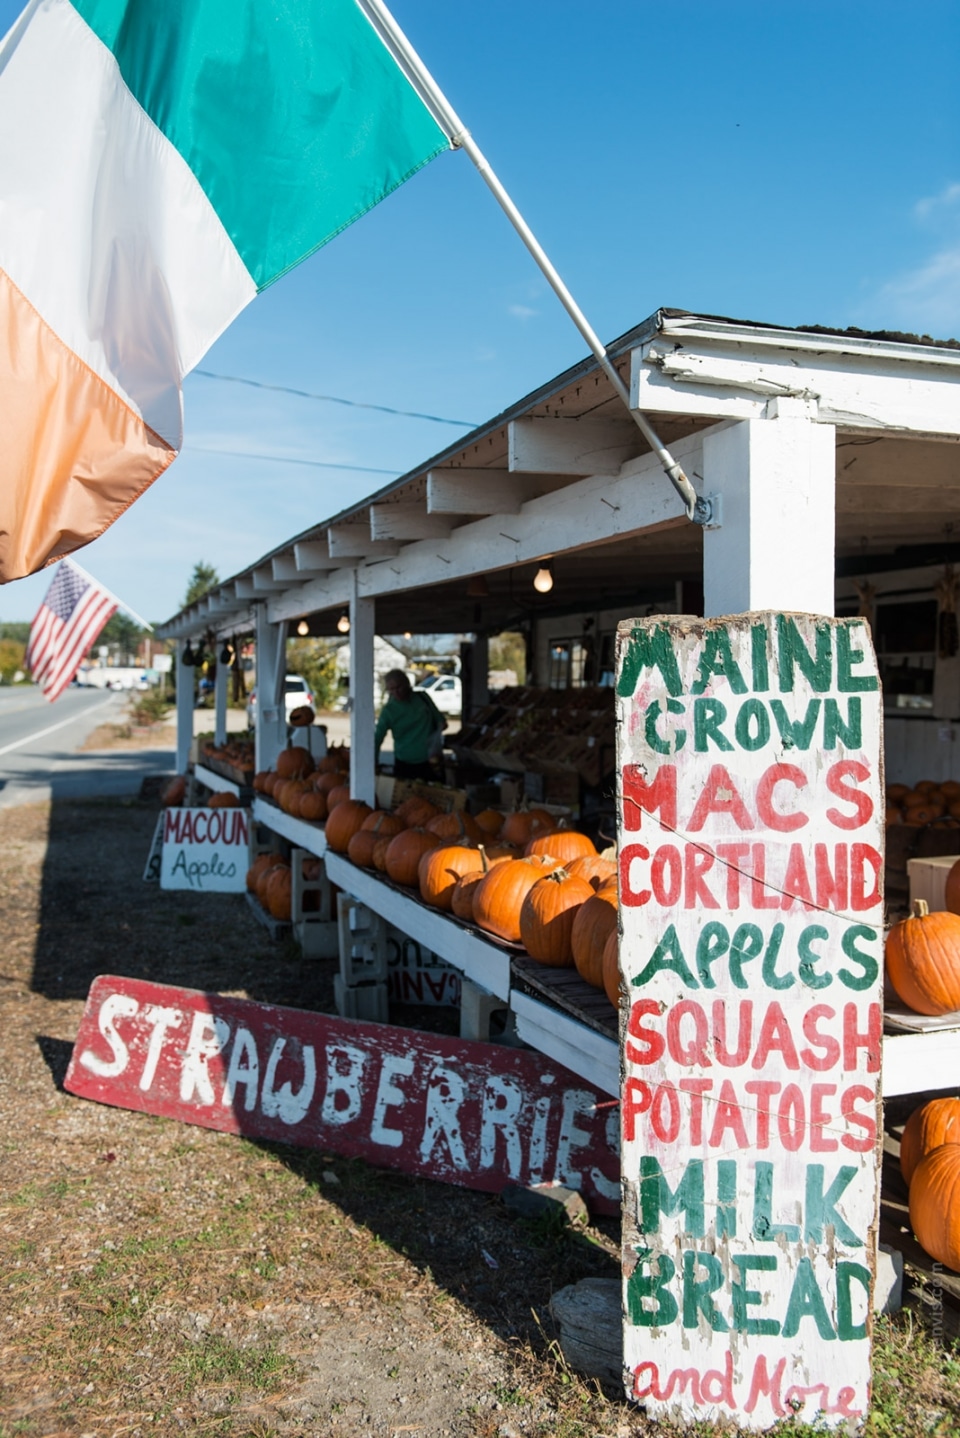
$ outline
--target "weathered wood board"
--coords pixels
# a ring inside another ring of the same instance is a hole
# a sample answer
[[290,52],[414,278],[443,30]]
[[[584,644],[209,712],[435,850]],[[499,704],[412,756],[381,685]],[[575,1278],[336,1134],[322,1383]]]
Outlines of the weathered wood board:
[[653,619],[621,624],[618,639],[618,698],[621,966],[627,1001],[621,1011],[624,1208],[624,1368],[627,1393],[654,1414],[764,1428],[793,1413],[831,1425],[857,1424],[869,1403],[871,1306],[878,1212],[882,941],[882,816],[881,704],[875,659],[864,622],[757,612],[724,620]]
[[540,1054],[408,1030],[112,976],[100,976],[91,987],[65,1082],[68,1092],[114,1106],[152,1113],[226,1132],[327,1150],[462,1186],[498,1193],[508,1182],[525,1185],[555,1183],[579,1190],[592,1209],[615,1214],[619,1204],[618,1115],[607,1096]]
[[249,850],[249,812],[241,808],[211,808],[169,808],[164,811],[160,873],[160,887],[167,890],[184,889],[199,892],[244,892]]

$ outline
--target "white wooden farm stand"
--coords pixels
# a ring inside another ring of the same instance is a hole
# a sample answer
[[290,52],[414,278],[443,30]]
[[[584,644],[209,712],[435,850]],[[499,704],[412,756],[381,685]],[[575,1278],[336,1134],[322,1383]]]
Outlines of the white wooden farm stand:
[[[586,635],[599,650],[619,619],[650,613],[699,612],[708,616],[772,609],[830,614],[932,596],[946,564],[960,563],[960,542],[953,537],[960,504],[960,349],[903,339],[762,326],[663,309],[611,345],[611,353],[632,394],[714,509],[711,528],[689,523],[676,494],[592,359],[569,370],[378,493],[302,531],[169,620],[158,632],[184,646],[189,639],[256,633],[258,694],[257,769],[267,768],[286,739],[281,685],[288,628],[306,618],[314,635],[333,635],[344,610],[351,620],[352,793],[374,802],[374,634],[447,630],[477,635],[470,705],[485,702],[485,636],[522,624],[529,628],[535,683],[548,683],[550,647]],[[512,985],[504,952],[331,855],[329,877],[512,1005],[523,1039],[614,1093],[619,1081],[616,1043]],[[960,659],[922,658],[933,676],[932,705],[887,708],[887,780],[957,775]],[[882,1083],[887,1096],[960,1084],[960,1031],[886,1035]],[[297,844],[323,856],[323,832],[256,800],[253,813]],[[193,672],[178,661],[178,768],[185,769],[192,732]],[[534,570],[549,556],[556,584],[547,597],[532,591]],[[217,730],[225,729],[226,677],[217,689]]]

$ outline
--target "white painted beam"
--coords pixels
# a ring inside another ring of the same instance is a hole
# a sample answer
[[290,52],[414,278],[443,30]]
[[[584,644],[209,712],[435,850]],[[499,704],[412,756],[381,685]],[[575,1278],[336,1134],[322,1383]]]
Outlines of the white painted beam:
[[295,560],[298,571],[307,575],[327,572],[337,567],[339,562],[331,557],[326,539],[300,542],[294,545]]
[[258,597],[262,597],[262,593],[255,586],[252,576],[242,576],[235,581],[237,598],[246,600]]
[[193,718],[195,698],[195,669],[183,663],[183,654],[187,643],[182,639],[177,642],[176,653],[176,765],[178,774],[186,774],[193,737]]
[[220,662],[218,655],[215,677],[214,700],[214,712],[215,716],[214,739],[215,744],[219,746],[227,743],[227,716],[228,690],[230,678],[230,666]]
[[518,514],[523,503],[543,492],[539,477],[510,474],[507,470],[459,468],[431,470],[427,475],[427,511],[432,514],[469,515]]
[[376,541],[408,541],[429,538],[447,538],[452,531],[452,523],[442,516],[429,513],[424,505],[404,502],[370,505],[370,537]]
[[954,515],[960,511],[960,489],[942,489],[882,486],[837,485],[837,513],[873,515],[912,514],[934,516],[947,513]]
[[280,749],[284,747],[287,735],[284,698],[284,679],[286,667],[287,624],[271,622],[265,604],[260,604],[256,611],[256,638],[257,708],[255,738],[256,770],[260,771],[273,767]]
[[272,576],[274,580],[281,580],[290,583],[296,583],[304,581],[308,576],[300,570],[292,553],[272,558],[271,564]]
[[264,564],[255,569],[252,576],[254,589],[257,594],[261,594],[281,591],[288,587],[288,583],[282,580],[274,579],[271,564]]
[[629,458],[635,456],[642,442],[639,430],[629,421],[547,418],[528,417],[509,422],[508,428],[508,467],[511,472],[532,472],[574,475],[615,475]]
[[350,790],[353,798],[361,799],[372,806],[376,803],[374,735],[375,726],[374,667],[375,601],[359,594],[354,570],[354,581],[350,604],[350,689],[351,705]]
[[722,526],[704,531],[704,603],[707,618],[769,608],[832,615],[834,603],[835,434],[833,428],[795,416],[773,419],[746,420],[709,433],[703,437],[703,482],[705,494],[720,496]]
[[960,435],[960,354],[919,350],[915,359],[901,346],[895,358],[880,354],[837,354],[825,346],[822,350],[750,343],[750,337],[713,339],[695,336],[689,344],[679,345],[671,339],[658,338],[634,350],[631,357],[631,404],[645,412],[728,419],[760,418],[767,413],[767,402],[778,397],[797,399],[818,422],[835,425],[844,431],[872,435],[904,433],[935,437]]
[[372,540],[369,519],[365,520],[340,524],[330,527],[327,532],[330,556],[340,560],[370,557],[389,557],[398,553],[398,546],[393,543]]
[[[689,526],[682,504],[655,457],[649,453],[629,462],[618,477],[594,476],[524,504],[519,516],[490,516],[458,527],[447,541],[423,541],[405,546],[392,562],[359,569],[358,578],[360,592],[370,595],[385,595],[506,568],[626,536]],[[677,441],[672,450],[690,475],[701,471],[703,452],[701,435]],[[637,581],[642,583],[642,572],[638,570]]]

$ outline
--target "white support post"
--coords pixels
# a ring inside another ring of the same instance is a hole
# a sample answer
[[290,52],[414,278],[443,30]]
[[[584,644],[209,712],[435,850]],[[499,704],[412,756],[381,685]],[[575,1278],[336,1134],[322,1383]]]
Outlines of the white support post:
[[358,596],[355,570],[353,570],[350,606],[350,671],[351,727],[350,786],[352,796],[372,805],[375,801],[375,773],[374,732],[375,728],[374,669],[375,599]]
[[766,609],[834,614],[835,484],[835,428],[809,419],[802,400],[778,399],[768,402],[765,418],[742,420],[703,435],[703,494],[709,498],[719,496],[719,527],[704,530],[704,586],[706,618]]
[[215,724],[214,741],[217,746],[223,746],[227,740],[227,710],[228,690],[230,678],[230,666],[217,659],[214,696],[215,702]]
[[194,707],[195,691],[195,672],[193,667],[183,663],[183,656],[187,641],[182,640],[177,643],[176,667],[176,730],[177,742],[176,761],[178,774],[185,774],[188,765],[193,737]]
[[266,603],[260,603],[256,607],[256,766],[258,772],[272,767],[280,750],[285,746],[287,733],[284,699],[284,680],[286,669],[286,649],[287,621],[276,623],[269,622]]

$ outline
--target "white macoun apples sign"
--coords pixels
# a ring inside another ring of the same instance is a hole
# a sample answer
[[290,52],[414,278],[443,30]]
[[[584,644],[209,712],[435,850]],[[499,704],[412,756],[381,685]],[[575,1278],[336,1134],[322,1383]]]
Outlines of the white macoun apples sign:
[[249,811],[241,808],[168,808],[164,812],[159,886],[163,889],[186,889],[198,892],[243,892],[249,860]]
[[862,620],[764,612],[711,620],[654,618],[621,624],[618,636],[619,813],[622,1108],[624,1353],[626,1393],[655,1416],[730,1422],[760,1430],[796,1413],[805,1421],[855,1428],[869,1403],[871,1307],[878,1211],[883,829],[880,690],[869,633]]

